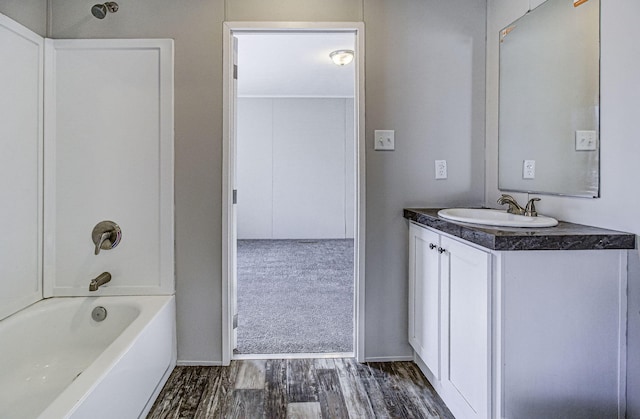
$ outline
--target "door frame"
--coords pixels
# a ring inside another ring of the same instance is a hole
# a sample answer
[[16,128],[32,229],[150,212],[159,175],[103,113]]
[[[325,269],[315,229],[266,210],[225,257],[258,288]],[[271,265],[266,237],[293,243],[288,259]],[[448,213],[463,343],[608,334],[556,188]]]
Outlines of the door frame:
[[234,179],[231,175],[235,169],[236,155],[235,135],[234,130],[236,117],[233,72],[233,32],[349,32],[355,34],[355,90],[354,95],[355,121],[354,126],[357,145],[355,152],[355,208],[354,257],[354,352],[356,360],[363,363],[365,359],[364,341],[365,321],[365,189],[365,92],[364,67],[365,63],[364,22],[223,22],[223,150],[222,227],[222,365],[229,365],[232,359],[233,327],[232,299],[235,295],[232,288],[235,272],[235,252],[229,250],[234,249],[235,233],[233,201]]

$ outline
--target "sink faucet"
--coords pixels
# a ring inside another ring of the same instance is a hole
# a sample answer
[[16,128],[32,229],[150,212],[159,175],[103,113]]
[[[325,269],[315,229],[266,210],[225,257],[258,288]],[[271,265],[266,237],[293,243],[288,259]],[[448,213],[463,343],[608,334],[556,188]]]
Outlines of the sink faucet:
[[501,205],[508,204],[509,206],[507,212],[512,214],[523,215],[525,214],[525,208],[521,207],[517,202],[515,198],[510,195],[506,194],[502,194],[502,196],[496,202]]
[[525,208],[524,216],[536,217],[537,216],[537,212],[535,207],[534,202],[539,201],[540,201],[540,198],[533,198],[528,201],[528,202]]
[[527,216],[531,217],[535,217],[538,215],[534,204],[536,201],[540,201],[540,198],[531,198],[526,205],[525,208],[521,207],[517,202],[515,198],[510,195],[506,194],[502,194],[502,196],[496,202],[501,205],[507,204],[510,206],[507,210],[508,213]]
[[108,272],[104,272],[94,279],[90,280],[89,291],[97,291],[99,287],[107,283],[111,280],[111,274]]

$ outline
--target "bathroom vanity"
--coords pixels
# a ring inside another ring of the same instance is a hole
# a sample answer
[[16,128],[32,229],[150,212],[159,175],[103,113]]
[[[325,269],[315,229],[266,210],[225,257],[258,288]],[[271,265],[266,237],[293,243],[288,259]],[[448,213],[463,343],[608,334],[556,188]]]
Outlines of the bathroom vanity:
[[635,248],[635,235],[564,222],[550,228],[495,228],[446,220],[437,216],[438,209],[404,209],[404,217],[409,220],[409,341],[415,352],[415,360],[456,418],[540,418],[544,417],[607,418],[624,418],[626,401],[626,303],[627,249]]

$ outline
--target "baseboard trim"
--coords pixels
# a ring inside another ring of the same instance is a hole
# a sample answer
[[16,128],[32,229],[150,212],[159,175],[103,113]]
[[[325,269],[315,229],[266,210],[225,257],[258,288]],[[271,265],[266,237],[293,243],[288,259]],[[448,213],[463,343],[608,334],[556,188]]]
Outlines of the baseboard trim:
[[354,358],[354,352],[335,352],[333,353],[289,353],[267,354],[234,354],[232,359],[237,360],[258,360],[281,359],[320,359],[343,358]]
[[377,357],[365,357],[365,362],[393,362],[410,361],[414,361],[414,359],[412,355],[407,355],[409,356],[404,355],[406,356],[399,356]]
[[[349,352],[343,353],[307,353],[257,354],[237,354],[232,358],[236,360],[283,359],[318,359],[341,358],[353,358],[355,353]],[[374,357],[366,357],[364,362],[393,362],[414,361],[414,357],[410,355],[408,356],[396,356]],[[178,360],[176,366],[223,366],[222,361],[207,361],[185,360]]]
[[223,366],[223,365],[222,361],[205,361],[183,360],[178,360],[176,364],[178,366]]

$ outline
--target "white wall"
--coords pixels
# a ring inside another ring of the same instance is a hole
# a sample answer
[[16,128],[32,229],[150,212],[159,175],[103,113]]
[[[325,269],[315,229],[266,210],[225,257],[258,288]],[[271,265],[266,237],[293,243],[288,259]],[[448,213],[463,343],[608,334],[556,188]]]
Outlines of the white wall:
[[[151,10],[146,2],[123,2],[119,12],[100,21],[89,15],[89,4],[80,0],[52,0],[52,36],[56,38],[175,38],[176,64],[176,265],[178,356],[180,360],[215,363],[222,359],[221,331],[222,42],[222,21],[364,21],[366,28],[366,133],[368,140],[366,162],[367,183],[366,268],[366,354],[368,358],[410,356],[411,350],[407,342],[407,300],[408,226],[402,215],[402,207],[481,204],[483,200],[484,149],[483,142],[485,107],[485,2],[481,0],[405,0],[392,2],[387,0],[204,0],[186,5],[170,0],[155,1]],[[373,152],[373,129],[396,129],[396,151],[391,153]],[[448,159],[450,179],[436,182],[433,178],[433,159]]]
[[273,99],[257,98],[238,98],[237,105],[237,182],[238,193],[237,216],[237,231],[238,239],[273,239]]
[[[44,274],[45,296],[95,295],[135,295],[172,294],[174,290],[173,181],[173,45],[171,40],[48,40],[46,69],[45,194],[45,269]],[[104,220],[114,221],[122,230],[122,238],[117,247],[94,254],[95,246],[91,238],[93,227]],[[109,284],[90,294],[88,290],[89,281],[103,272],[109,272],[113,275]]]
[[310,239],[353,238],[354,162],[353,99],[301,98],[239,98],[238,103],[237,163],[238,177],[238,239]]
[[41,252],[42,218],[42,167],[43,123],[42,118],[43,82],[43,38],[5,16],[0,15],[0,54],[2,61],[0,68],[0,111],[2,119],[0,125],[0,216],[3,221],[2,236],[0,240],[0,319],[13,313],[42,298],[41,278],[42,268]]
[[[638,101],[640,86],[637,69],[640,64],[640,28],[636,22],[640,12],[640,2],[624,0],[601,1],[601,134],[601,198],[595,199],[542,196],[542,201],[536,204],[539,212],[573,222],[626,231],[640,234],[640,219],[637,212],[640,207],[640,196],[637,192],[637,176],[630,170],[636,166],[640,151],[636,123],[640,118],[640,107]],[[530,5],[528,0],[488,0],[487,47],[487,152],[486,204],[493,207],[500,193],[497,188],[498,54],[498,31],[541,1]],[[640,417],[640,265],[637,252],[630,252],[629,262],[628,353],[627,363],[628,369],[628,417]],[[527,194],[516,194],[518,199],[526,202]]]

